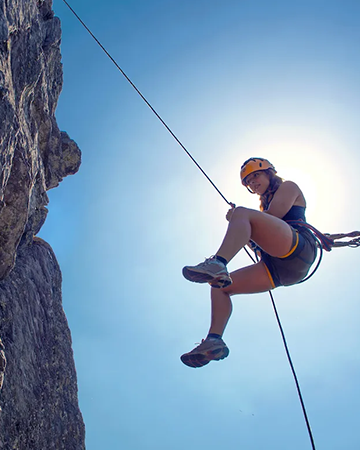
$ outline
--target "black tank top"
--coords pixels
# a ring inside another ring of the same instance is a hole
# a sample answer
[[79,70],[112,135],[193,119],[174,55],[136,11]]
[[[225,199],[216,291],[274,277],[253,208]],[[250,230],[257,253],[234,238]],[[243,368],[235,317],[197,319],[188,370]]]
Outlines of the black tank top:
[[[285,221],[296,220],[301,220],[305,222],[306,222],[305,211],[306,207],[295,205],[297,206],[292,206],[288,212],[288,213],[281,219]],[[314,243],[315,239],[311,231],[305,227],[301,225],[295,224],[290,224],[292,228],[296,229],[303,237],[307,237],[310,241]]]
[[303,220],[305,223],[306,221],[305,214],[305,210],[306,208],[302,206],[295,205],[290,208],[290,209],[285,215],[285,216],[281,219],[285,221],[294,220]]

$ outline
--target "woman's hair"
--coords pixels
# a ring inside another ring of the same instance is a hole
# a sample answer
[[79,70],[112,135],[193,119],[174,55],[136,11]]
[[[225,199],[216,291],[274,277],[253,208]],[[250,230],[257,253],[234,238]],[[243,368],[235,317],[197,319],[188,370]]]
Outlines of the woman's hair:
[[260,195],[260,209],[261,211],[265,211],[269,206],[272,199],[275,193],[279,187],[283,182],[283,180],[281,177],[277,176],[273,169],[267,169],[263,171],[269,176],[269,179],[270,183],[268,188],[264,194]]

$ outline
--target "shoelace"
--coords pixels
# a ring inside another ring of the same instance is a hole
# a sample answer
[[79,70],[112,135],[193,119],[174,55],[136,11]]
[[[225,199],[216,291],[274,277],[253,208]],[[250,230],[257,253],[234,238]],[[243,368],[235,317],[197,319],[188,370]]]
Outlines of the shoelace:
[[207,264],[211,261],[216,261],[216,259],[214,255],[212,256],[211,256],[207,258],[205,256],[204,260],[205,259],[204,263]]

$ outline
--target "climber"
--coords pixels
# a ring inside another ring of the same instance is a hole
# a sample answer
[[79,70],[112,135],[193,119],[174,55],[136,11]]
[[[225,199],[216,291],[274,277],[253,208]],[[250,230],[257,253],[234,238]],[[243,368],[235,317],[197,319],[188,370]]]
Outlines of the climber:
[[[183,276],[190,281],[201,283],[209,283],[211,287],[211,325],[206,339],[191,351],[181,356],[182,362],[191,367],[201,367],[213,360],[222,360],[228,356],[229,350],[222,338],[226,326],[232,311],[232,302],[230,297],[237,294],[246,294],[266,292],[280,286],[292,285],[305,278],[316,257],[317,249],[316,239],[308,229],[300,225],[290,226],[286,221],[297,220],[305,222],[306,201],[300,188],[293,181],[284,181],[278,175],[274,167],[268,160],[261,158],[249,158],[241,167],[240,175],[242,184],[252,193],[260,196],[260,211],[241,207],[233,207],[226,213],[226,218],[229,223],[223,242],[215,255],[195,266],[184,266]],[[236,254],[247,244],[260,256],[260,261],[250,266],[239,269],[229,274],[226,266]]]

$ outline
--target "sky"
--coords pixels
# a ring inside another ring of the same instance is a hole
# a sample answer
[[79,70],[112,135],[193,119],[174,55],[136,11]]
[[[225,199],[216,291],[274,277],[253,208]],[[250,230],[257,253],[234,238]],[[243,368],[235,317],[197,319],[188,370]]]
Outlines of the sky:
[[[234,311],[223,338],[231,350],[228,358],[196,370],[183,365],[179,358],[207,336],[210,315],[209,286],[186,282],[181,273],[183,265],[194,265],[216,252],[226,231],[228,206],[84,29],[61,0],[54,0],[54,11],[61,20],[64,85],[56,113],[59,128],[67,132],[83,151],[80,171],[49,192],[49,216],[40,234],[54,249],[63,273],[63,305],[71,329],[79,392],[79,402],[86,426],[86,450],[122,449],[131,450],[236,450],[312,450],[294,383],[268,293],[233,297]],[[105,2],[72,0],[72,6],[227,198],[238,205],[258,209],[258,200],[241,186],[239,172],[242,162],[252,156],[264,156],[274,164],[280,176],[298,183],[307,198],[307,221],[325,233],[349,232],[360,228],[358,200],[360,155],[360,52],[360,2],[347,0],[252,0],[109,0]],[[273,291],[300,384],[317,450],[359,450],[360,348],[358,273],[360,249],[340,248],[325,254],[318,272],[306,283]],[[230,271],[252,263],[242,251],[229,264]]]

